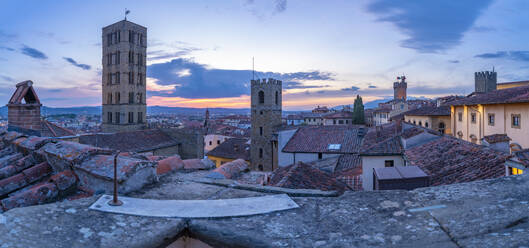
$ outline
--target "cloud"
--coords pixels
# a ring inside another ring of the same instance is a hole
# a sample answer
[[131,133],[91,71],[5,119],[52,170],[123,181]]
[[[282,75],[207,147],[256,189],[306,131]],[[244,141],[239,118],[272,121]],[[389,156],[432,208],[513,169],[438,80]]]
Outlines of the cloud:
[[2,75],[0,75],[0,79],[3,79],[1,80],[9,82],[13,82],[16,81],[12,78],[8,76]]
[[529,61],[529,51],[497,51],[499,52],[491,53],[486,53],[475,55],[474,57],[485,59],[495,59],[500,58],[513,60],[518,61]]
[[86,64],[81,64],[77,63],[74,59],[68,57],[64,57],[62,58],[71,64],[84,70],[90,70],[91,68],[91,66]]
[[371,85],[369,85],[368,88],[372,89],[377,88],[377,86]]
[[263,19],[286,11],[287,7],[287,0],[262,1],[248,0],[242,2],[243,7],[247,9],[250,13],[260,19]]
[[[160,86],[175,85],[171,89],[155,90],[149,91],[150,95],[172,97],[181,97],[190,99],[211,98],[236,97],[250,93],[249,85],[252,74],[252,70],[235,70],[210,68],[205,65],[197,63],[189,59],[179,58],[167,62],[148,65],[147,76],[155,81],[156,89]],[[329,85],[316,86],[304,85],[302,81],[334,80],[333,73],[329,73],[316,71],[285,73],[264,72],[257,71],[256,78],[274,78],[282,81],[286,89],[324,88]]]
[[422,53],[438,53],[453,47],[460,43],[464,33],[472,27],[475,21],[487,7],[491,4],[492,0],[478,0],[456,1],[437,0],[427,1],[391,0],[375,0],[366,7],[368,11],[378,16],[378,21],[392,23],[403,33],[410,37],[400,42],[401,46],[412,49]]
[[49,58],[42,52],[34,48],[29,47],[25,45],[24,45],[22,49],[21,50],[22,54],[24,54],[31,57],[36,59],[40,59],[45,60]]
[[449,63],[453,63],[456,64],[461,62],[458,60],[448,60]]
[[202,49],[194,48],[181,48],[181,50],[180,51],[172,52],[168,52],[161,50],[152,51],[147,53],[147,60],[150,61],[165,59],[178,58],[183,56],[188,55],[192,52],[197,51]]
[[345,91],[354,91],[352,92],[357,91],[361,88],[354,86],[353,86],[349,88],[343,88],[340,90]]
[[0,46],[0,50],[1,49],[9,51],[15,51],[15,49],[8,47]]

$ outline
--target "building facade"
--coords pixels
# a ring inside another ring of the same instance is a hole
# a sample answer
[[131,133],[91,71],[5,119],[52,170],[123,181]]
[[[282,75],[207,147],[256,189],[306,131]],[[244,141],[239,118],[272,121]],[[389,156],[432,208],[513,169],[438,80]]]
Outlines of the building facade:
[[251,81],[251,150],[250,154],[251,164],[251,169],[262,171],[273,171],[277,166],[277,139],[274,134],[275,128],[281,125],[282,121],[282,81],[269,78],[270,79],[254,80]]
[[497,73],[493,71],[492,72],[488,71],[484,71],[482,72],[475,72],[475,92],[478,93],[484,93],[496,90],[497,86]]
[[126,20],[123,20],[102,29],[102,63],[103,67],[102,76],[102,128],[103,132],[117,132],[130,131],[144,129],[146,126],[146,59],[147,37],[147,28]]

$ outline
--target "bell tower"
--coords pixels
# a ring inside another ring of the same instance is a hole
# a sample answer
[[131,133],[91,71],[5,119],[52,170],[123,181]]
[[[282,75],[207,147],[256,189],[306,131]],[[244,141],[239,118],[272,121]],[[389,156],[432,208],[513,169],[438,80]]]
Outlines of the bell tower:
[[146,68],[147,28],[126,20],[123,20],[106,27],[102,28],[102,63],[103,67],[102,74],[102,132],[120,132],[144,129],[146,125]]
[[251,165],[251,170],[266,171],[273,171],[277,166],[277,143],[274,139],[274,128],[281,125],[282,109],[282,81],[269,78],[268,80],[264,79],[251,80],[251,145],[250,149]]

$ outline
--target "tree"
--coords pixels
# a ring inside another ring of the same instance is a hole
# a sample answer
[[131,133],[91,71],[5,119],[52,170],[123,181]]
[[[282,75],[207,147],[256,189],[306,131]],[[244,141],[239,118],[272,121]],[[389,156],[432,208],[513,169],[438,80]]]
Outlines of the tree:
[[358,94],[357,97],[354,102],[353,112],[352,123],[355,124],[365,124],[364,106],[362,100],[362,99]]

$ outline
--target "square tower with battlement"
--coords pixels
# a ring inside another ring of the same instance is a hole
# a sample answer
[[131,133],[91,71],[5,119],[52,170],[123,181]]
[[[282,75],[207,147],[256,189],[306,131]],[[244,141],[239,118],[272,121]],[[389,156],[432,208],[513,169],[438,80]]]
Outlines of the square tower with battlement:
[[130,131],[144,129],[146,126],[146,59],[147,37],[147,28],[126,20],[123,20],[106,27],[102,28],[102,63],[103,67],[102,74],[102,132],[117,132]]
[[475,72],[475,92],[478,93],[484,93],[496,90],[497,88],[497,73],[493,71],[484,71],[482,72]]
[[251,80],[251,145],[250,149],[251,169],[261,171],[272,171],[277,168],[277,141],[274,137],[275,128],[281,125],[282,111],[282,81],[269,78],[268,80],[264,79],[260,80]]
[[[405,81],[406,77],[404,76],[400,76],[402,77],[397,77],[397,81],[393,83],[394,93],[394,100],[401,100],[406,101],[407,97],[407,82]],[[400,83],[399,81],[400,79]]]

